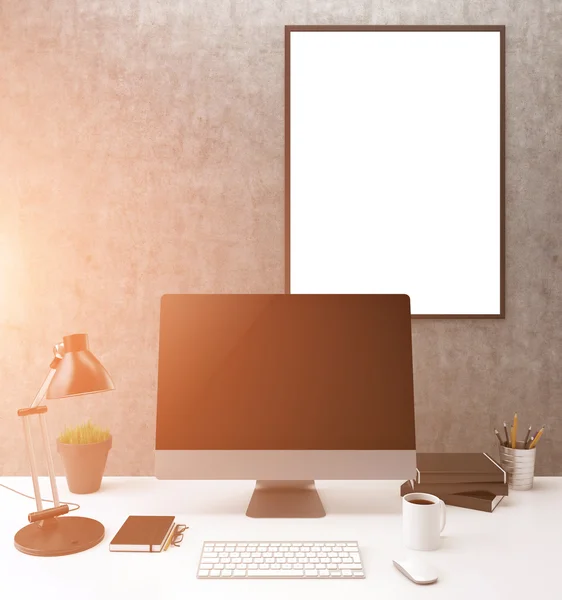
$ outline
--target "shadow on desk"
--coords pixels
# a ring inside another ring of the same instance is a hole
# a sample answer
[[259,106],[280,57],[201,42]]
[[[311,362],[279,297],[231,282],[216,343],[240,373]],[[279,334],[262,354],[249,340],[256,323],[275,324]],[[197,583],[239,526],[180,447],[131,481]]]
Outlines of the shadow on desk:
[[341,489],[321,490],[320,488],[319,492],[327,514],[371,515],[400,515],[402,511],[402,502],[399,493],[393,494],[386,492],[377,493],[372,490],[361,490],[355,489],[351,490]]
[[116,478],[104,478],[101,488],[97,495],[100,500],[105,496],[108,500],[117,495],[127,496],[134,500],[135,514],[162,514],[162,505],[166,505],[166,514],[184,514],[193,513],[201,515],[230,515],[237,516],[245,513],[247,507],[254,488],[254,482],[244,482],[233,490],[229,481],[214,481],[180,482],[172,480],[158,480],[154,478],[140,477]]

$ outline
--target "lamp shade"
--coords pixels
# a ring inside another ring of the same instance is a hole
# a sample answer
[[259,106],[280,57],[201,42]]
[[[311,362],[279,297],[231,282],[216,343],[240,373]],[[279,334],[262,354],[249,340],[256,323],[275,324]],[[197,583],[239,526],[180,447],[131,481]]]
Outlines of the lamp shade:
[[56,350],[62,354],[62,358],[56,361],[55,367],[56,371],[46,393],[46,399],[53,399],[105,391],[114,390],[114,385],[107,371],[89,349],[88,334],[74,334],[63,337],[63,350],[57,345]]

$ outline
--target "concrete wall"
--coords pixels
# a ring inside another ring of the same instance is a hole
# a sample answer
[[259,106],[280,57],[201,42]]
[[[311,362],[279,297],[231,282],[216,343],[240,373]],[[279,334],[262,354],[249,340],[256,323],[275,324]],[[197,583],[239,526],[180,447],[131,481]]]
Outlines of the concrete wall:
[[562,475],[562,329],[560,252],[562,247],[561,109],[562,85],[562,4],[557,0],[298,0],[263,2],[252,0],[124,0],[120,3],[89,0],[3,0],[0,6],[0,452],[0,474],[29,474],[16,409],[30,403],[48,368],[53,343],[69,332],[88,331],[92,348],[115,377],[116,392],[50,402],[49,419],[52,441],[65,424],[73,425],[88,418],[112,429],[115,438],[106,474],[143,475],[153,473],[159,297],[166,292],[283,292],[284,279],[283,198],[284,181],[283,90],[285,24],[503,24],[507,25],[507,140],[506,263],[507,319],[486,321],[417,321],[413,323],[418,448],[423,451],[496,451],[493,429],[518,410],[522,425],[550,426],[538,449],[538,473]]

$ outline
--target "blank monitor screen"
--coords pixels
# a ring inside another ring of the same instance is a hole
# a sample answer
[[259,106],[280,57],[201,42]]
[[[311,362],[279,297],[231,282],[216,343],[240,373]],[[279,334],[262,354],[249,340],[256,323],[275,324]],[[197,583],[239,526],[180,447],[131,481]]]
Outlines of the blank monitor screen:
[[158,373],[158,407],[155,450],[415,450],[415,442],[410,303],[407,295],[330,295],[191,294],[187,295],[166,295],[162,297]]

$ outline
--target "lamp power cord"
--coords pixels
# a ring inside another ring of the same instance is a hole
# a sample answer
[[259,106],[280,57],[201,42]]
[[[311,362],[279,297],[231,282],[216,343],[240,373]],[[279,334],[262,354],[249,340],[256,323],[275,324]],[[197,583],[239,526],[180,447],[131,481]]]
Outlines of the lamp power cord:
[[[22,496],[30,499],[35,501],[35,497],[21,492],[10,487],[4,484],[0,483],[0,487],[2,487],[6,489]],[[75,511],[79,509],[80,505],[76,503],[70,502],[65,502],[61,501],[60,504],[69,506],[69,512]],[[41,498],[41,502],[49,502],[53,503],[55,501],[51,499],[45,499]],[[71,505],[76,508],[70,508]]]

